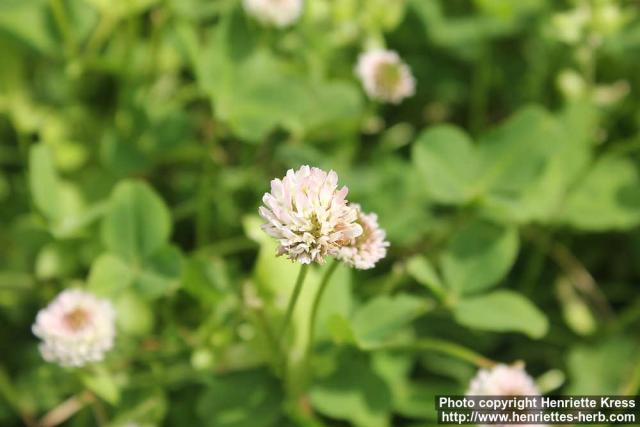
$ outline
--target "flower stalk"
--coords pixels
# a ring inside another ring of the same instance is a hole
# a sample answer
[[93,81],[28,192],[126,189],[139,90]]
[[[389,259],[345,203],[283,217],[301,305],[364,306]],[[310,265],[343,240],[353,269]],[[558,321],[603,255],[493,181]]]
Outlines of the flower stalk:
[[315,339],[315,333],[317,316],[320,304],[324,293],[331,278],[336,270],[339,263],[339,259],[333,259],[323,276],[318,288],[312,307],[309,324],[308,338],[306,350],[304,356],[303,366],[309,374],[306,376],[308,380],[312,375],[313,370],[309,369],[311,364]]
[[309,325],[308,343],[306,357],[309,358],[313,348],[316,325],[317,314],[318,312],[321,300],[329,282],[339,263],[337,259],[334,259],[326,271],[321,281],[313,303]]
[[278,345],[281,347],[283,341],[287,331],[290,322],[305,279],[308,271],[308,264],[302,264],[297,277],[293,292],[289,300],[285,317],[278,336]]

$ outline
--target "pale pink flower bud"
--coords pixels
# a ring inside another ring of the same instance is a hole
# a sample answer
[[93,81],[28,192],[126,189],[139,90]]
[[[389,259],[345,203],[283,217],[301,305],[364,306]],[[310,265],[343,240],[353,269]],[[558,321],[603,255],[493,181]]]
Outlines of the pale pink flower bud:
[[33,333],[42,340],[39,348],[42,355],[46,361],[58,363],[62,366],[77,367],[102,360],[106,352],[113,347],[116,332],[115,325],[115,311],[109,301],[97,298],[91,294],[83,291],[74,289],[61,292],[47,307],[39,311],[32,327]]
[[395,51],[378,49],[365,52],[359,56],[356,72],[361,81],[365,91],[370,98],[377,101],[398,104],[404,99],[414,95],[415,91],[415,80],[408,65],[404,63]]
[[284,178],[271,180],[271,192],[263,195],[263,205],[259,209],[260,216],[267,221],[262,227],[265,232],[279,241],[278,255],[286,255],[290,259],[306,265],[312,262],[323,263],[326,255],[337,255],[340,248],[362,233],[362,228],[357,222],[357,210],[349,205],[345,198],[348,192],[347,187],[338,188],[338,177],[334,171],[326,172],[316,167],[303,166],[298,170],[289,169]]
[[287,27],[299,19],[303,8],[303,0],[243,0],[243,5],[246,12],[260,22],[265,25],[281,28]]
[[385,257],[389,243],[386,239],[386,232],[378,225],[377,215],[374,213],[367,214],[363,213],[359,205],[353,203],[352,206],[358,210],[358,221],[364,232],[359,236],[351,240],[350,244],[341,248],[338,258],[349,265],[359,269],[370,269],[374,267],[377,262]]

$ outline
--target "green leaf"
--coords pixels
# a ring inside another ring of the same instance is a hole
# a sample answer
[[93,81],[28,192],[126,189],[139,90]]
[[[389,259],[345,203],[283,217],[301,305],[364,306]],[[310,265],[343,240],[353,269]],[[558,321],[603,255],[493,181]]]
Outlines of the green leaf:
[[388,426],[389,413],[391,409],[391,394],[384,380],[372,369],[366,356],[359,354],[345,354],[340,357],[338,369],[327,378],[319,381],[310,391],[310,397],[313,407],[321,413],[330,417],[350,421],[353,425],[361,427],[384,427]]
[[119,258],[110,254],[103,254],[94,260],[89,274],[88,283],[88,288],[92,293],[110,298],[114,296],[131,285],[134,275],[129,266]]
[[476,184],[478,192],[504,196],[516,196],[531,186],[535,184],[545,170],[548,160],[555,151],[559,142],[563,136],[553,116],[541,108],[537,107],[525,107],[519,111],[505,122],[482,137],[478,144],[478,153],[481,172]]
[[566,392],[572,394],[580,394],[584,395],[595,394],[620,394],[637,368],[638,342],[625,337],[615,336],[590,345],[579,345],[572,349],[568,355],[566,365],[569,370],[569,382]]
[[424,179],[428,192],[436,201],[446,204],[463,204],[477,199],[490,204],[494,203],[493,198],[509,200],[520,197],[522,192],[537,184],[557,146],[562,143],[561,128],[553,117],[543,109],[536,107],[528,107],[521,110],[507,121],[482,137],[477,145],[473,144],[469,137],[462,131],[457,128],[447,125],[436,126],[422,133],[413,147],[412,160]]
[[421,173],[428,191],[435,200],[442,203],[458,204],[467,202],[473,196],[472,189],[478,170],[477,158],[474,147],[469,137],[462,131],[452,126],[442,125],[430,129],[422,133],[413,145],[412,158],[414,164]]
[[434,352],[424,352],[420,358],[420,363],[423,368],[443,378],[449,378],[459,383],[463,383],[467,382],[469,378],[473,376],[475,368],[467,362],[457,358],[453,358],[448,355]]
[[570,225],[579,229],[591,231],[624,230],[632,228],[640,223],[640,178],[636,167],[631,159],[613,156],[605,156],[597,161],[583,178],[579,182],[568,196],[560,216],[560,222]]
[[415,256],[407,261],[407,269],[409,274],[419,283],[430,289],[435,293],[441,296],[445,290],[442,282],[435,268],[427,258],[423,256]]
[[485,295],[463,299],[456,304],[453,313],[456,320],[461,325],[474,329],[498,332],[520,332],[536,339],[543,337],[548,332],[548,321],[544,313],[542,312],[525,297],[515,292],[506,290],[499,290]]
[[288,129],[300,129],[304,125],[299,121],[298,112],[306,110],[306,98],[308,94],[304,85],[304,81],[285,64],[277,60],[271,53],[262,50],[257,52],[249,58],[234,73],[234,80],[229,82],[218,98],[214,98],[214,105],[218,107],[221,115],[228,120],[233,128],[241,137],[257,142],[266,137],[275,127],[279,125]]
[[507,274],[514,262],[518,252],[518,237],[516,229],[512,227],[506,227],[479,220],[474,220],[455,233],[446,248],[441,259],[441,263],[446,283],[452,288],[463,294],[473,293],[493,287]]
[[111,427],[125,427],[138,424],[143,426],[161,424],[167,412],[169,405],[169,401],[164,393],[161,389],[157,389],[143,388],[145,389],[128,391],[124,394],[120,405],[118,405],[117,411],[108,426]]
[[142,268],[137,273],[134,280],[134,285],[141,295],[147,298],[156,298],[164,295],[178,287],[182,268],[182,256],[179,250],[173,246],[167,245],[159,250],[143,262]]
[[211,263],[211,258],[206,256],[194,256],[184,260],[183,268],[184,272],[182,275],[182,289],[189,294],[201,304],[206,306],[210,306],[219,302],[229,293],[225,291],[223,284],[214,279],[220,264],[224,267],[224,260],[217,260]]
[[167,243],[171,229],[170,213],[162,200],[146,183],[134,181],[126,181],[117,185],[111,196],[109,208],[103,220],[102,227],[102,238],[105,245],[111,252],[131,262],[136,262],[150,255]]
[[20,41],[31,49],[40,51],[44,53],[52,51],[56,46],[55,39],[52,34],[51,27],[48,23],[47,8],[47,2],[42,0],[18,1],[20,0],[4,0],[0,5],[0,35],[7,34]]
[[114,375],[106,370],[105,368],[99,365],[97,365],[92,367],[91,371],[83,373],[81,376],[82,381],[86,387],[95,393],[101,398],[113,405],[117,404],[120,398],[120,390],[114,379]]
[[328,124],[334,125],[331,129],[332,133],[337,131],[340,126],[350,129],[355,128],[355,124],[361,115],[363,107],[363,101],[360,92],[354,84],[343,81],[332,81],[328,82],[306,82],[308,94],[305,95],[306,109],[299,112],[300,123],[305,131],[317,129],[325,132]]
[[395,296],[378,296],[356,310],[352,319],[352,328],[358,344],[361,348],[367,349],[381,345],[391,340],[399,333],[406,329],[412,321],[424,313],[430,308],[427,300],[405,294],[400,294]]
[[[483,202],[483,212],[499,221],[514,221],[521,223],[535,221],[543,223],[553,221],[570,186],[585,168],[590,159],[593,136],[592,123],[597,123],[592,110],[581,105],[570,105],[552,120],[544,114],[530,114],[529,125],[525,127],[516,123],[510,126],[513,139],[520,143],[536,148],[538,157],[548,157],[546,164],[540,176],[516,193],[494,193]],[[540,124],[536,126],[536,117]],[[520,127],[522,135],[517,132]]]
[[[293,288],[300,266],[282,257],[277,257],[276,252],[277,244],[273,239],[269,238],[262,241],[255,266],[254,277],[257,283],[264,291],[272,293],[283,292],[283,289]],[[309,271],[310,275],[314,271]]]
[[29,180],[32,197],[35,205],[48,219],[54,221],[60,219],[61,206],[60,181],[55,168],[53,157],[51,150],[46,144],[38,144],[31,147],[29,159]]
[[245,140],[252,142],[260,142],[278,127],[300,136],[315,130],[324,131],[329,124],[334,135],[341,126],[352,130],[363,109],[362,94],[352,82],[311,80],[306,71],[261,45],[259,32],[239,6],[224,16],[221,23],[204,48],[206,55],[192,58],[198,65],[198,79],[200,84],[211,97],[212,104],[218,116],[229,124],[233,132]]
[[101,216],[103,212],[103,207],[100,203],[88,208],[78,185],[62,180],[57,173],[53,154],[49,146],[42,143],[32,146],[30,153],[29,184],[34,203],[47,219],[50,231],[57,238],[63,238],[77,237],[78,232]]
[[81,235],[86,228],[95,222],[103,215],[106,210],[106,205],[103,201],[91,206],[87,207],[83,198],[76,186],[65,182],[60,186],[61,205],[62,209],[61,218],[58,222],[51,225],[51,229],[52,233],[55,237],[60,239],[77,237]]
[[415,183],[421,182],[421,175],[417,168],[412,168],[410,164],[399,156],[386,154],[380,159],[373,168],[369,165],[363,165],[354,169],[348,168],[339,176],[349,188],[349,199],[358,201],[366,211],[377,212],[382,227],[386,230],[388,239],[398,246],[411,245],[416,243],[420,240],[420,236],[433,230],[433,214],[427,203],[429,197],[424,190],[423,185]]
[[38,253],[35,264],[35,274],[38,279],[43,280],[50,280],[56,278],[61,278],[73,271],[76,262],[72,253],[60,245],[48,244],[43,247]]
[[[425,405],[424,402],[433,402],[437,394],[456,394],[460,392],[459,387],[452,381],[443,380],[436,377],[430,377],[428,381],[423,380],[413,381],[411,377],[414,363],[412,355],[405,353],[397,353],[377,352],[372,355],[372,363],[374,371],[383,378],[390,389],[393,397],[394,412],[410,418],[421,418],[437,420],[437,413],[434,405]],[[464,372],[464,367],[469,367],[463,363],[459,368]]]
[[206,390],[200,397],[197,408],[204,425],[214,427],[267,427],[280,425],[280,407],[283,396],[278,382],[263,371],[245,371],[222,376],[217,376],[212,379]]
[[148,335],[152,331],[154,320],[150,305],[134,293],[130,291],[125,291],[116,298],[114,302],[115,309],[117,313],[117,319],[118,330],[127,334],[142,336]]
[[173,246],[167,245],[146,259],[140,264],[134,262],[128,263],[124,260],[110,253],[103,254],[94,261],[88,278],[88,288],[94,293],[111,298],[117,297],[124,291],[133,287],[144,298],[153,299],[164,295],[178,287],[182,269],[182,256],[179,250]]
[[339,315],[332,315],[328,320],[327,326],[332,339],[335,343],[342,344],[348,343],[351,344],[356,344],[356,339],[353,332],[349,319],[343,316]]

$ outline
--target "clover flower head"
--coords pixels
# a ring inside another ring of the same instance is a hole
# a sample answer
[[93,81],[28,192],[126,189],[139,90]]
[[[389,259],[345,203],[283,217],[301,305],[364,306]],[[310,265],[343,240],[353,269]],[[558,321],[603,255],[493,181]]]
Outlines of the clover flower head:
[[359,57],[356,72],[361,81],[365,91],[370,98],[377,101],[398,104],[405,98],[412,96],[415,92],[415,80],[408,65],[404,63],[395,51],[377,49],[362,53]]
[[500,364],[488,369],[480,369],[476,376],[471,380],[467,395],[470,396],[534,396],[540,394],[533,380],[527,373],[522,363],[517,363],[513,365]]
[[[513,365],[500,364],[488,369],[480,369],[477,374],[471,381],[468,389],[466,393],[467,396],[539,396],[540,393],[532,377],[527,374],[522,363],[517,363]],[[531,424],[532,427],[547,427],[546,425],[538,424]],[[498,427],[504,427],[509,426],[512,424],[498,424]]]
[[75,289],[63,291],[45,308],[39,311],[32,327],[33,333],[42,340],[39,348],[42,356],[47,362],[54,362],[66,367],[79,367],[88,363],[100,361],[104,358],[105,353],[113,347],[116,330],[115,325],[115,312],[110,302],[106,300],[100,299],[89,293]]
[[370,269],[374,267],[377,262],[385,257],[389,243],[386,239],[386,233],[379,225],[376,213],[365,214],[357,204],[351,204],[358,212],[358,217],[357,221],[364,230],[361,235],[351,240],[350,244],[341,248],[339,253],[338,258],[349,265],[358,269]]
[[312,262],[323,263],[326,255],[337,255],[341,247],[348,244],[355,238],[362,234],[362,227],[357,222],[358,214],[356,209],[348,204],[346,198],[348,187],[338,188],[338,175],[333,171],[327,172],[315,167],[303,166],[296,171],[289,169],[284,178],[271,180],[271,192],[264,195],[262,200],[264,205],[259,208],[259,214],[267,222],[261,227],[265,232],[279,241],[277,255],[286,255],[290,259],[306,265]]
[[303,5],[303,0],[243,0],[243,5],[246,12],[264,25],[273,26],[279,28],[287,27],[297,21],[302,13]]
[[[540,394],[533,380],[526,372],[522,363],[517,363],[513,365],[500,364],[488,369],[480,369],[477,374],[471,381],[466,396],[538,396]],[[511,426],[511,424],[499,424],[498,427],[504,427]],[[533,427],[545,427],[547,426],[535,424]],[[482,427],[490,427],[486,425],[479,425]]]

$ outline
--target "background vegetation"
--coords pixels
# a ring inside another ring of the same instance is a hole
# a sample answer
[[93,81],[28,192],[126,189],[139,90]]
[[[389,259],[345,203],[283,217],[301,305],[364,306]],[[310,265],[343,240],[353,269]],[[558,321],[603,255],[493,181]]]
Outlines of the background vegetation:
[[[309,426],[425,426],[434,424],[434,394],[461,393],[485,359],[508,363],[522,359],[545,393],[637,394],[640,383],[639,329],[640,321],[640,201],[639,150],[640,30],[637,1],[591,0],[308,0],[301,20],[285,31],[266,28],[247,17],[237,0],[1,0],[0,13],[0,425],[29,425],[73,395],[82,407],[65,426],[175,425],[228,427]],[[275,243],[260,230],[257,208],[270,180],[304,163],[335,170],[365,211],[376,211],[391,243],[389,256],[372,271],[337,270],[321,307],[313,364],[303,364],[309,308],[323,268],[311,270],[295,315],[290,341],[291,372],[284,381],[274,371],[264,324],[278,325],[299,267],[274,256]],[[30,329],[36,313],[62,289],[81,286],[113,300],[119,312],[117,344],[104,363],[75,371],[43,362]],[[400,52],[417,79],[417,94],[397,107],[368,102],[353,72],[358,54],[368,46],[383,44]]]

